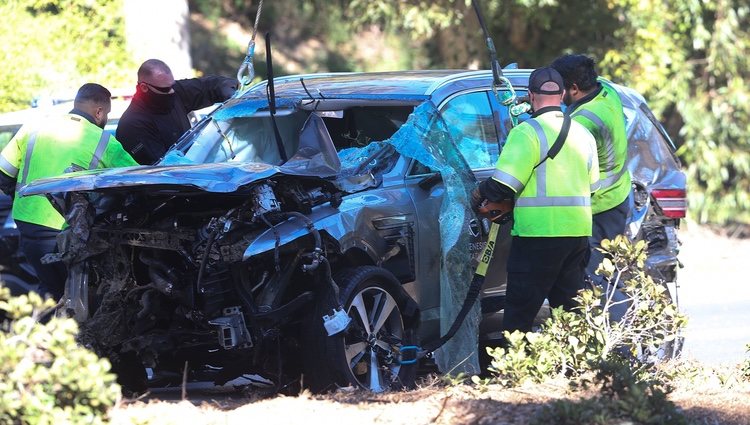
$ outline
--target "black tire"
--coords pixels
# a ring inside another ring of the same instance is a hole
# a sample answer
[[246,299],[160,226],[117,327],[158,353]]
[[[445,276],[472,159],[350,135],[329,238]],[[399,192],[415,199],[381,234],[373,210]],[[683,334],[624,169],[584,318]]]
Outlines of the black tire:
[[319,298],[310,321],[309,342],[310,351],[306,357],[305,385],[317,392],[327,391],[344,386],[354,386],[377,392],[413,387],[416,374],[416,364],[402,364],[401,346],[416,345],[416,329],[418,325],[418,310],[415,303],[402,289],[397,279],[387,270],[371,265],[341,271],[333,277],[340,288],[339,300],[352,321],[346,330],[334,336],[328,336],[323,325],[322,315],[331,314],[334,307],[332,291]]

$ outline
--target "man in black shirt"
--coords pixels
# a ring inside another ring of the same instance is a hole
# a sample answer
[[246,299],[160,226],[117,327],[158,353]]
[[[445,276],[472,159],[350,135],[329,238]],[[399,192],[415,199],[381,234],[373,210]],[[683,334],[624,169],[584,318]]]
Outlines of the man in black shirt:
[[217,76],[208,76],[199,78],[175,80],[170,69],[163,61],[156,59],[148,59],[139,67],[137,90],[129,106],[120,119],[116,133],[116,137],[137,162],[143,165],[150,165],[159,160],[165,153],[190,126],[187,114],[191,111],[207,107],[215,103],[224,101],[233,95],[237,88],[236,79]]

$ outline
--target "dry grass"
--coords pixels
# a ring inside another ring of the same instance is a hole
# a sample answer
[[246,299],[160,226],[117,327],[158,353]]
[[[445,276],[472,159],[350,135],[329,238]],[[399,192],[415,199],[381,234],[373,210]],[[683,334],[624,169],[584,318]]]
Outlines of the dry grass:
[[[591,392],[572,392],[564,379],[537,385],[528,385],[511,389],[498,386],[446,385],[433,381],[414,391],[380,394],[343,389],[329,395],[314,395],[306,392],[294,397],[280,396],[252,401],[253,396],[243,397],[220,395],[193,394],[186,401],[125,401],[112,412],[113,424],[228,424],[262,420],[264,425],[283,424],[312,424],[361,423],[417,425],[422,424],[526,424],[550,402],[564,399],[573,400],[594,396]],[[693,363],[681,362],[667,366],[668,373],[674,376],[675,389],[670,397],[694,424],[750,424],[750,383],[741,380],[737,368],[705,368]]]

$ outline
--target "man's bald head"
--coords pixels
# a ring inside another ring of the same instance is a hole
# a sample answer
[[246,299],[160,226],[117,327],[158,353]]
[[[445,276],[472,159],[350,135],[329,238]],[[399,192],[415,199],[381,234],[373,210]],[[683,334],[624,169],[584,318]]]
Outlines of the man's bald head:
[[145,92],[150,91],[159,94],[169,94],[171,89],[175,82],[173,75],[167,64],[160,60],[156,59],[148,59],[138,68],[138,83],[141,91]]
[[164,62],[158,59],[148,59],[139,67],[137,75],[139,80],[142,80],[150,78],[157,74],[172,74],[171,70],[168,65]]

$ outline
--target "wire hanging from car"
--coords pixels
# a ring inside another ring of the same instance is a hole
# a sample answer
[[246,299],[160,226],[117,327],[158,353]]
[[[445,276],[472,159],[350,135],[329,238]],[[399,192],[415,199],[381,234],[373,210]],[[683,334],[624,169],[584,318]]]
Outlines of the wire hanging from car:
[[239,68],[237,74],[237,79],[240,84],[237,92],[243,92],[251,84],[255,74],[253,60],[255,49],[255,40],[260,17],[263,5],[263,0],[260,0],[256,14],[251,38],[248,44],[246,56]]

